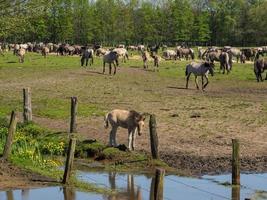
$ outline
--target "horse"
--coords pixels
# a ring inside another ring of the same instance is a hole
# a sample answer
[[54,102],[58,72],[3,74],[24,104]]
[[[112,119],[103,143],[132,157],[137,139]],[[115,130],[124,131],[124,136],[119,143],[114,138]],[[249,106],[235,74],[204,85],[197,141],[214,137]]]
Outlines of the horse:
[[128,61],[129,60],[128,51],[124,48],[115,48],[111,51],[118,53],[116,54],[120,57],[122,57],[123,62],[126,63],[126,57]]
[[230,56],[227,52],[222,52],[219,57],[220,61],[220,70],[223,70],[223,74],[225,74],[225,70],[227,71],[227,75],[229,73],[231,69]]
[[[214,75],[213,68],[213,63],[208,62],[200,63],[192,62],[192,63],[187,65],[186,67],[185,74],[187,78],[186,81],[186,89],[188,89],[188,84],[191,73],[193,73],[195,76],[195,83],[198,90],[199,88],[197,81],[197,76],[201,76],[202,78],[202,90],[204,91],[205,88],[208,84],[209,83],[208,78],[208,73],[210,72],[212,76]],[[205,77],[207,82],[204,85],[204,77]]]
[[91,66],[93,63],[93,59],[94,61],[93,56],[94,52],[93,49],[88,49],[84,47],[82,47],[81,62],[81,66],[85,65],[84,64],[84,62],[86,62],[86,66],[88,66],[88,62],[90,58],[91,60],[89,64]]
[[116,138],[116,134],[118,127],[122,127],[123,128],[128,129],[128,147],[130,151],[134,150],[135,148],[135,144],[136,136],[137,132],[139,136],[141,136],[143,131],[145,118],[145,114],[142,114],[133,110],[130,111],[126,110],[115,109],[105,115],[104,120],[105,124],[105,128],[108,128],[109,124],[112,126],[112,130],[110,131],[109,144],[111,146],[117,147]]
[[[262,77],[262,73],[267,69],[267,60],[265,59],[259,59],[259,55],[257,53],[256,58],[256,60],[254,62],[254,71],[257,81],[257,82],[262,81],[263,81]],[[266,75],[265,80],[267,80],[267,72]]]
[[152,52],[150,56],[153,58],[154,64],[154,71],[156,71],[156,68],[158,72],[159,70],[159,68],[160,56],[155,53]]
[[177,57],[180,59],[185,57],[187,61],[189,59],[189,55],[193,61],[194,59],[194,50],[190,48],[186,48],[180,47],[182,48],[177,48]]
[[142,59],[144,64],[144,69],[147,69],[148,68],[148,64],[146,63],[148,63],[149,55],[148,51],[145,50],[140,53],[142,53],[141,57],[142,55]]
[[96,56],[101,56],[102,54],[102,56],[106,54],[107,52],[107,50],[103,48],[98,48],[95,52]]
[[17,51],[16,55],[19,56],[19,61],[20,63],[24,63],[24,56],[26,52],[27,51],[23,48],[21,48]]
[[103,75],[105,72],[105,64],[108,63],[109,63],[109,73],[111,76],[111,68],[112,68],[111,64],[113,64],[114,68],[114,76],[116,73],[116,67],[119,65],[118,60],[118,56],[117,52],[111,51],[107,52],[103,57]]
[[238,64],[239,60],[241,60],[241,54],[242,54],[240,49],[233,47],[232,47],[226,52],[232,55],[232,57],[236,57],[237,62]]
[[177,53],[173,50],[167,50],[163,51],[163,57],[165,60],[169,60],[173,59],[176,60],[177,58]]
[[159,43],[158,45],[154,46],[149,45],[147,48],[148,51],[152,53],[153,52],[155,52],[157,54],[160,47]]
[[44,56],[45,59],[48,54],[49,52],[50,51],[48,47],[43,47],[41,53],[42,51],[42,55]]

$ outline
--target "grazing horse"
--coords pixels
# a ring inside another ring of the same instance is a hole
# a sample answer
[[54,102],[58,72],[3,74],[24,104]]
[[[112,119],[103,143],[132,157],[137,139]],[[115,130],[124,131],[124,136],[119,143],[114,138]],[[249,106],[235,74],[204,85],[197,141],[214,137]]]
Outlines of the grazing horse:
[[152,53],[153,52],[155,52],[157,54],[160,47],[159,43],[158,45],[154,46],[149,45],[147,49],[148,51]]
[[189,55],[193,61],[194,59],[194,50],[190,48],[185,48],[181,47],[176,49],[177,51],[177,56],[180,60],[182,60],[180,59],[185,57],[187,61],[189,59]]
[[165,60],[169,60],[173,59],[176,60],[177,58],[177,53],[173,50],[167,50],[163,51],[163,57]]
[[[267,69],[267,60],[261,59],[257,59],[256,61],[255,59],[254,66],[254,72],[256,76],[257,82],[262,81],[263,81],[262,77],[262,73]],[[266,76],[265,80],[267,80],[267,74],[266,72]]]
[[[209,62],[200,63],[192,62],[192,63],[187,65],[186,68],[185,75],[187,76],[186,85],[186,89],[188,89],[188,84],[191,73],[193,73],[195,76],[195,83],[198,90],[199,88],[197,81],[197,76],[201,76],[202,77],[202,89],[203,91],[208,84],[209,83],[208,78],[208,73],[210,72],[213,77],[213,64]],[[203,79],[205,77],[207,82],[204,85],[204,81]]]
[[230,58],[229,54],[226,52],[222,52],[219,57],[220,61],[220,70],[223,70],[223,74],[225,74],[225,70],[227,71],[227,75],[229,73],[231,69]]
[[45,58],[46,58],[49,52],[50,51],[48,47],[43,47],[41,52],[44,57]]
[[155,53],[152,52],[150,56],[153,58],[154,62],[154,71],[157,71],[155,70],[159,71],[159,68],[160,56]]
[[142,58],[144,65],[144,69],[147,69],[148,67],[148,63],[149,55],[148,51],[144,50],[143,52],[142,50]]
[[137,132],[140,137],[142,134],[143,128],[144,126],[145,114],[141,114],[133,110],[130,111],[126,110],[115,109],[105,115],[104,122],[105,120],[105,128],[108,128],[109,124],[112,126],[112,130],[110,131],[109,144],[111,146],[117,146],[116,139],[116,134],[118,127],[122,127],[123,128],[128,129],[128,146],[129,150],[134,150],[135,148],[135,144],[136,136]]
[[239,60],[241,60],[241,55],[242,53],[240,49],[233,47],[231,47],[228,51],[227,49],[227,53],[231,54],[233,58],[234,57],[235,57],[238,64]]
[[118,56],[117,52],[111,51],[109,52],[107,52],[103,57],[103,75],[105,72],[105,64],[108,63],[109,63],[109,73],[111,76],[111,68],[112,68],[111,64],[113,64],[114,68],[114,76],[116,73],[116,67],[119,65],[118,60]]
[[94,52],[93,49],[88,49],[84,47],[82,47],[81,63],[81,66],[85,65],[84,64],[84,62],[86,62],[86,66],[88,66],[88,62],[90,58],[91,60],[89,64],[91,66],[93,63],[93,56]]
[[95,52],[96,56],[101,56],[102,54],[102,56],[106,54],[107,52],[107,50],[103,48],[98,48]]
[[24,48],[20,48],[16,54],[18,57],[19,55],[19,62],[22,63],[24,62],[24,56],[26,52],[26,50]]
[[116,48],[111,51],[116,52],[119,57],[122,57],[123,62],[126,63],[126,57],[128,61],[129,60],[128,51],[124,48]]

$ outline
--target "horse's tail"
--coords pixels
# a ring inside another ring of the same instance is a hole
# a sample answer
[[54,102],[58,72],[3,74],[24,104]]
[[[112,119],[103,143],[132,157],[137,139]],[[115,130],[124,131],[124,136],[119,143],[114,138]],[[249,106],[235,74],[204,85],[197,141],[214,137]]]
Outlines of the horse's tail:
[[109,123],[108,120],[109,122],[108,117],[109,113],[107,113],[104,117],[104,127],[107,128],[109,127]]

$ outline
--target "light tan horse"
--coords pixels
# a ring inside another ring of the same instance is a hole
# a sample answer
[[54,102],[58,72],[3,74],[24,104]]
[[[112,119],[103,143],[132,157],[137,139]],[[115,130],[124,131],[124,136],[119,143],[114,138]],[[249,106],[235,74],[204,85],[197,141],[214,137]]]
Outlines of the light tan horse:
[[112,130],[110,132],[109,145],[112,146],[117,146],[116,139],[116,135],[118,127],[122,127],[123,128],[128,129],[128,146],[129,150],[134,150],[135,148],[135,144],[136,136],[137,132],[139,136],[143,134],[142,133],[144,125],[145,118],[145,114],[141,114],[133,110],[130,111],[126,110],[115,109],[105,115],[104,122],[105,120],[105,128],[108,128],[109,124],[112,126]]
[[24,48],[20,48],[17,53],[17,56],[19,56],[19,62],[22,63],[24,62],[24,59],[26,51]]

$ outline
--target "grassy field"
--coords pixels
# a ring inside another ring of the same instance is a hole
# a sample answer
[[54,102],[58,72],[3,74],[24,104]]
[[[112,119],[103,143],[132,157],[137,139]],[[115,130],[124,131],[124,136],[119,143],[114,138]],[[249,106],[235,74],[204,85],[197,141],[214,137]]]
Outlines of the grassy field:
[[[153,72],[151,61],[149,70],[143,70],[143,65],[139,56],[135,55],[126,63],[121,63],[116,76],[102,75],[102,62],[100,58],[95,59],[93,67],[84,68],[80,67],[79,57],[57,56],[50,56],[45,59],[39,54],[26,54],[25,63],[18,63],[18,58],[9,53],[0,58],[0,115],[6,116],[14,109],[22,112],[22,88],[31,87],[34,121],[55,130],[68,131],[70,103],[70,96],[78,96],[78,131],[82,137],[90,139],[95,138],[107,143],[108,139],[108,131],[103,128],[103,117],[105,113],[115,108],[126,109],[134,109],[141,112],[155,113],[157,117],[160,148],[162,155],[187,155],[204,157],[215,156],[213,157],[229,156],[231,152],[231,138],[240,138],[242,142],[241,148],[242,156],[253,157],[266,154],[267,146],[262,142],[267,142],[266,136],[267,126],[267,82],[257,83],[253,71],[253,63],[239,64],[234,63],[233,70],[229,75],[219,74],[219,64],[216,64],[215,76],[209,77],[210,82],[205,92],[196,90],[192,75],[189,85],[190,89],[185,89],[185,77],[184,73],[186,64],[192,61],[161,61],[159,72]],[[149,151],[149,135],[147,126],[144,135],[137,138],[137,149]],[[118,134],[118,142],[127,144],[127,135],[125,130],[121,129]],[[175,166],[179,164],[170,162],[169,163]]]

